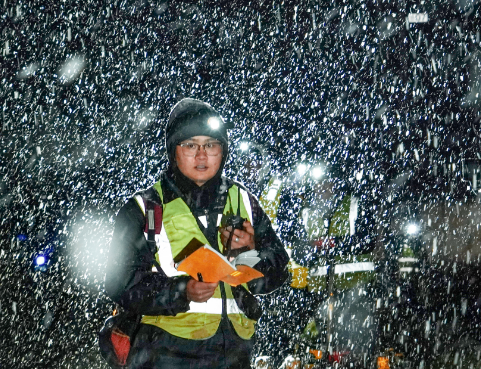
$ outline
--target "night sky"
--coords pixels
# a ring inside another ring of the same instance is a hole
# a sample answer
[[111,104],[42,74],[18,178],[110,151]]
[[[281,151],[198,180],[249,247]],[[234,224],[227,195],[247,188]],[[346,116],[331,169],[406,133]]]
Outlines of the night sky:
[[[429,212],[433,221],[419,242],[430,256],[422,272],[437,282],[420,287],[424,297],[411,311],[423,311],[416,322],[405,312],[403,331],[425,327],[433,313],[432,328],[413,344],[414,365],[440,367],[436,359],[453,366],[460,329],[471,332],[474,342],[458,352],[458,360],[468,360],[472,350],[481,348],[479,275],[471,271],[475,262],[479,269],[480,213],[476,175],[480,165],[481,112],[481,7],[477,0],[411,1],[158,1],[3,1],[0,5],[0,368],[107,368],[97,352],[97,332],[114,307],[103,291],[106,258],[116,212],[133,193],[154,183],[165,166],[164,130],[171,107],[184,96],[209,101],[232,127],[226,174],[243,182],[256,194],[259,190],[243,164],[254,155],[241,152],[239,145],[245,141],[261,145],[272,176],[291,176],[301,162],[311,167],[320,164],[360,198],[373,213],[383,252],[380,271],[388,270],[402,222],[409,218],[424,219]],[[269,353],[276,350],[275,332],[261,328],[255,353]],[[396,283],[387,282],[390,271],[380,281],[388,309],[393,305]],[[39,268],[34,264],[37,256],[46,256],[47,266]],[[454,350],[441,356],[442,343]],[[422,23],[413,14],[427,15]],[[428,303],[429,296],[443,296]],[[433,252],[433,238],[439,251]]]

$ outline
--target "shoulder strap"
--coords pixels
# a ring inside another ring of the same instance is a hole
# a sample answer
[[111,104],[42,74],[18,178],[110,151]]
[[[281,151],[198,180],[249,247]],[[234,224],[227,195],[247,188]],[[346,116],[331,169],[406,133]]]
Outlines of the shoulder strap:
[[[151,254],[153,259],[153,263],[159,272],[161,271],[160,265],[156,259],[155,256],[157,249],[155,240],[156,222],[161,228],[162,224],[162,207],[160,206],[160,216],[155,217],[155,207],[159,205],[153,202],[148,199],[144,198],[146,206],[146,213],[145,211],[146,219],[146,224],[148,225],[147,240]],[[155,219],[159,217],[161,219]]]

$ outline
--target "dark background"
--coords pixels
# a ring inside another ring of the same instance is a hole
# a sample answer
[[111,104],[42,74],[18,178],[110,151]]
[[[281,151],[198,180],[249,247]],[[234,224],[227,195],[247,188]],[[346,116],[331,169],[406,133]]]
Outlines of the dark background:
[[[339,171],[344,181],[374,211],[374,222],[381,231],[383,304],[397,320],[394,274],[389,263],[400,244],[399,223],[434,212],[436,228],[419,240],[420,248],[432,256],[432,234],[438,232],[439,253],[433,258],[426,256],[422,272],[426,285],[407,283],[406,289],[423,290],[412,311],[423,310],[415,322],[409,310],[401,320],[403,333],[412,329],[414,362],[425,367],[455,364],[455,352],[461,357],[479,349],[479,210],[478,192],[472,176],[480,169],[481,11],[478,1],[192,1],[4,1],[0,6],[0,291],[0,362],[2,368],[105,368],[97,349],[97,333],[114,306],[103,293],[105,262],[115,213],[132,193],[153,183],[165,164],[163,133],[169,110],[182,97],[195,97],[209,102],[236,128],[231,131],[231,155],[225,173],[247,183],[256,192],[255,182],[242,167],[247,157],[237,148],[242,139],[263,145],[273,174],[288,175],[300,162],[323,163]],[[260,331],[257,352],[273,350],[275,332]],[[428,13],[428,23],[408,23],[408,13]],[[440,328],[416,331],[434,313]],[[455,349],[466,331],[473,332],[465,351]],[[34,259],[41,253],[49,260],[46,268],[35,268]],[[464,316],[467,325],[458,324]],[[447,353],[441,347],[455,348]]]

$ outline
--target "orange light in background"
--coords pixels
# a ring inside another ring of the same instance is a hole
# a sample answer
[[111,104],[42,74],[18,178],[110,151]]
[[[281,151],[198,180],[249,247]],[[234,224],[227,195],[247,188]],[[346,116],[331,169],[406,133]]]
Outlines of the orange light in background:
[[296,358],[291,362],[287,364],[286,369],[301,369],[301,362],[300,360]]
[[321,350],[310,349],[309,352],[314,355],[315,359],[318,360],[322,359],[323,354]]
[[381,356],[377,358],[377,368],[380,369],[390,369],[389,362],[389,358],[387,357],[383,357]]

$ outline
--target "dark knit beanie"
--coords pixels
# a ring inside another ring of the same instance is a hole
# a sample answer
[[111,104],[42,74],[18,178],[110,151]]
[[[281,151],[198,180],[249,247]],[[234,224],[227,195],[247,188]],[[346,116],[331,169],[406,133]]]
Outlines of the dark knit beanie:
[[225,162],[228,152],[228,141],[227,128],[220,114],[210,105],[202,101],[190,98],[184,98],[175,105],[170,114],[168,123],[166,129],[166,134],[165,138],[168,157],[171,164],[175,161],[175,148],[181,142],[195,136],[209,136],[218,140],[223,144],[223,156]]

